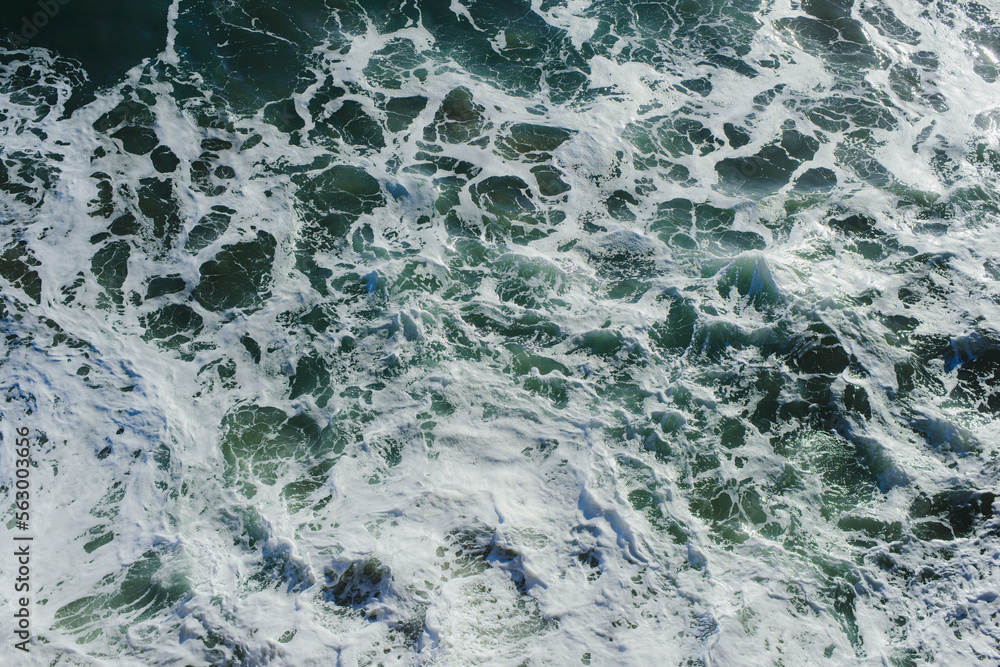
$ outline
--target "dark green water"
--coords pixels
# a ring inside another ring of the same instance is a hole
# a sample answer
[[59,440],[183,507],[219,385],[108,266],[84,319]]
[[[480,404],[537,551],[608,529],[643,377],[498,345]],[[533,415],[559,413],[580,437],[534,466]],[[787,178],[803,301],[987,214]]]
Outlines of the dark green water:
[[873,2],[198,2],[55,2],[42,21],[39,3],[9,2],[0,12],[0,270],[4,334],[0,384],[5,394],[0,474],[14,535],[14,428],[33,431],[34,644],[25,664],[440,665],[847,665],[991,664],[999,659],[997,629],[999,334],[1000,9],[975,3]]

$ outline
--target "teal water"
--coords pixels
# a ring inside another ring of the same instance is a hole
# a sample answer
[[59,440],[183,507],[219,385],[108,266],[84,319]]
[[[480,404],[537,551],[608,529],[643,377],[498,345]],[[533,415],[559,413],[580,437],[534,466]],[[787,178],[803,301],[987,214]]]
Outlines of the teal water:
[[102,3],[68,0],[29,39],[23,28],[41,5],[11,2],[0,17],[0,282],[3,325],[1,481],[8,534],[14,534],[14,428],[33,428],[34,642],[30,655],[13,652],[11,614],[0,617],[5,656],[34,665],[802,665],[992,664],[1000,660],[997,516],[1000,389],[1000,145],[1000,6],[941,1],[667,2],[206,2]]

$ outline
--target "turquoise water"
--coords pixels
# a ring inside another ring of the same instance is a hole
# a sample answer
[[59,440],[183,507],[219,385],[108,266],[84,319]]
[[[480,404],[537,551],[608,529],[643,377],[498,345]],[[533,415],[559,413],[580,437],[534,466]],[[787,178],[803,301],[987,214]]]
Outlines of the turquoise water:
[[35,665],[856,665],[992,664],[1000,660],[997,491],[1000,444],[1000,194],[1000,7],[917,0],[762,2],[252,2],[177,0],[141,4],[69,0],[29,38],[23,27],[40,5],[16,2],[1,9],[0,122],[0,264],[3,415],[0,472],[8,534],[14,534],[14,429],[29,425],[34,436],[32,653],[13,652],[11,614],[0,617],[5,657]]

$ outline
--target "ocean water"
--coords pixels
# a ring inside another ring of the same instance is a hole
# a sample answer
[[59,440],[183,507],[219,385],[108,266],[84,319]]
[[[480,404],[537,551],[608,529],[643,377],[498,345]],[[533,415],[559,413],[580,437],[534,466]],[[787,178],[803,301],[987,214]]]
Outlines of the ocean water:
[[[953,0],[510,0],[161,0],[145,3],[56,0],[48,17],[36,2],[5,2],[0,18],[0,272],[3,543],[0,648],[4,665],[762,665],[996,665],[1000,660],[1000,520],[996,517],[1000,440],[1000,6]],[[15,649],[14,536],[32,536],[30,652]],[[16,429],[31,429],[30,526],[15,523]]]

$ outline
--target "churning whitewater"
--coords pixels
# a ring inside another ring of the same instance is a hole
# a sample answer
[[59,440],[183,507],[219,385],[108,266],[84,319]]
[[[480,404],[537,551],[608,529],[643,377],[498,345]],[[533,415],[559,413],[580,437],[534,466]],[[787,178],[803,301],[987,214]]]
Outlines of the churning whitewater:
[[[29,40],[14,9],[0,62],[1,485],[5,526],[0,634],[5,665],[512,665],[985,665],[1000,662],[1000,420],[1000,7],[953,0],[509,0],[183,0],[103,4],[101,23],[84,0],[70,0]],[[29,651],[17,649],[16,536],[32,536]],[[30,526],[17,523],[18,429],[30,429]],[[88,50],[89,38],[122,45],[110,56]]]

